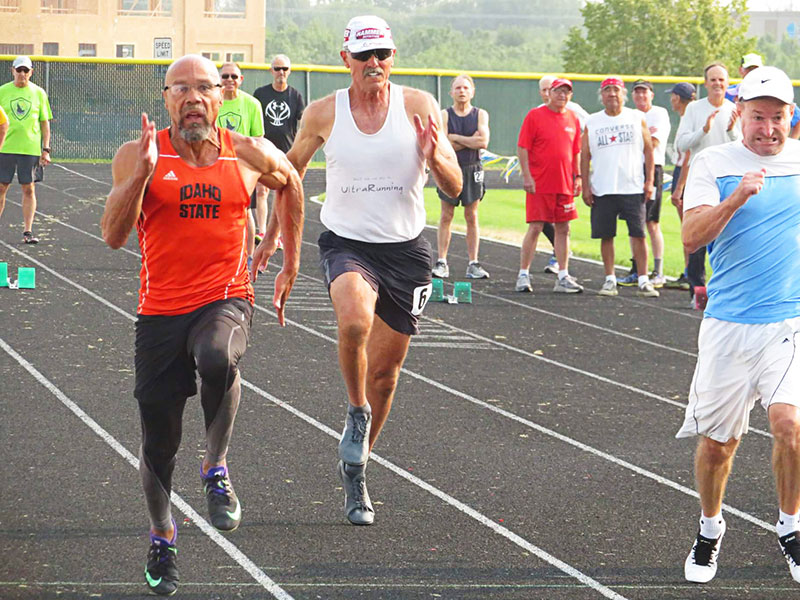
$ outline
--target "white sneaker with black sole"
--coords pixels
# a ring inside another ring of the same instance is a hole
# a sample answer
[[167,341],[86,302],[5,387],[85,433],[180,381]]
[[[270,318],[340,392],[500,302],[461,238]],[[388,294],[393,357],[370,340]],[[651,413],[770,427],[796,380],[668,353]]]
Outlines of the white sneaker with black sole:
[[795,531],[779,538],[779,542],[781,550],[788,565],[793,579],[797,582],[800,582],[800,538],[800,531]]
[[698,533],[693,546],[689,554],[686,559],[684,567],[685,579],[690,582],[697,583],[707,583],[713,579],[717,571],[717,561],[722,539],[726,530],[726,525],[723,520],[722,527],[722,532],[716,539],[712,538],[706,538]]

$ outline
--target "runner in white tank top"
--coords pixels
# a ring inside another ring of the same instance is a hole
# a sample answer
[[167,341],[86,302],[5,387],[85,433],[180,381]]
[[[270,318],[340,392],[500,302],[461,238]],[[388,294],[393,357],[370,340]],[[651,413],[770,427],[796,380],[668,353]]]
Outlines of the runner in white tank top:
[[418,318],[431,290],[431,256],[429,243],[420,235],[426,221],[421,195],[426,163],[438,187],[453,198],[461,193],[462,179],[455,153],[440,125],[440,109],[432,96],[424,91],[389,84],[395,48],[388,24],[376,16],[353,17],[345,29],[344,48],[340,54],[351,75],[351,87],[311,103],[304,113],[299,133],[288,156],[302,175],[315,152],[324,145],[327,162],[327,193],[321,220],[330,229],[319,237],[321,264],[337,318],[339,359],[350,405],[339,449],[339,471],[345,492],[345,515],[352,524],[371,525],[375,514],[365,486],[365,469],[369,453],[388,415],[412,332],[416,334]]

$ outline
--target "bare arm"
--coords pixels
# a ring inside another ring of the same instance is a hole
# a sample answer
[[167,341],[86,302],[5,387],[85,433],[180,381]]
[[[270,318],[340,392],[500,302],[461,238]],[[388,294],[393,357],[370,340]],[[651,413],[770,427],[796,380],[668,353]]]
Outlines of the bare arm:
[[442,131],[448,132],[447,135],[448,139],[455,150],[460,150],[466,147],[455,141],[454,137],[459,137],[455,134],[448,133],[449,128],[448,124],[449,120],[447,110],[441,110],[441,119],[442,123],[441,125]]
[[335,97],[332,95],[316,101],[309,105],[304,112],[301,121],[299,130],[292,147],[286,155],[302,179],[308,166],[314,154],[325,142],[331,131],[335,114]]
[[649,200],[654,190],[653,181],[654,183],[654,156],[652,140],[645,120],[642,118],[642,131],[644,147],[644,160],[645,180],[643,192],[645,201]]
[[678,209],[681,221],[683,217],[683,194],[688,176],[689,168],[689,160],[691,155],[691,151],[687,151],[684,156],[683,166],[677,183],[671,197],[672,202]]
[[591,155],[589,147],[588,129],[584,129],[582,136],[582,142],[580,156],[580,167],[582,191],[582,196],[584,203],[588,206],[592,206],[593,202],[593,196],[591,191],[590,178],[590,163]]
[[[51,134],[50,120],[45,120],[40,122],[40,124],[42,135],[42,148],[50,148]],[[42,165],[46,165],[50,163],[50,151],[45,151],[43,150],[40,158],[40,162]]]
[[[452,198],[458,197],[461,192],[463,183],[461,170],[458,164],[455,152],[447,137],[439,135],[440,127],[440,111],[438,105],[432,95],[410,88],[403,88],[406,94],[406,109],[413,114],[413,120],[417,136],[417,142],[420,149],[427,162],[437,186],[448,196]],[[428,119],[425,125],[423,118]]]
[[112,172],[113,184],[101,220],[101,229],[104,240],[113,250],[123,246],[140,215],[143,198],[147,184],[157,162],[156,133],[155,124],[149,120],[146,114],[142,114],[142,134],[139,140],[124,144],[117,152],[112,163]]
[[[466,136],[455,134],[448,134],[448,139],[453,145],[454,149],[458,149],[456,145],[471,149],[487,149],[490,137],[488,112],[483,109],[479,109],[478,118],[478,124],[476,132],[470,136]],[[443,130],[446,130],[446,120],[443,124]]]
[[535,193],[535,182],[530,172],[529,161],[529,153],[526,148],[518,146],[517,149],[517,154],[523,178],[523,187],[525,191],[532,194]]
[[0,148],[2,148],[9,126],[7,122],[6,123],[0,124]]
[[749,172],[745,174],[737,187],[725,201],[713,206],[706,205],[698,206],[684,212],[681,232],[683,245],[689,252],[693,252],[716,239],[739,208],[745,204],[751,196],[759,193],[764,184],[765,170],[757,172]]

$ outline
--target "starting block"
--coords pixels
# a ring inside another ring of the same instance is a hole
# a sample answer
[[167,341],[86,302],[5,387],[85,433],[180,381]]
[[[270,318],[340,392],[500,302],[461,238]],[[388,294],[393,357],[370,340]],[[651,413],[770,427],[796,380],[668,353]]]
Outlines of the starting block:
[[472,303],[471,286],[471,282],[454,282],[454,295],[459,303]]
[[444,297],[444,291],[443,280],[439,278],[432,278],[432,289],[431,294],[429,300],[431,302],[443,302],[445,298]]
[[705,286],[694,286],[694,309],[699,310],[704,310],[706,306],[708,300],[706,288]]
[[11,281],[8,277],[8,267],[7,263],[0,263],[0,287],[7,287],[10,289],[35,289],[35,268],[31,267],[19,267],[17,273],[17,280]]
[[5,287],[9,287],[8,274],[8,266],[6,262],[0,262],[0,288]]

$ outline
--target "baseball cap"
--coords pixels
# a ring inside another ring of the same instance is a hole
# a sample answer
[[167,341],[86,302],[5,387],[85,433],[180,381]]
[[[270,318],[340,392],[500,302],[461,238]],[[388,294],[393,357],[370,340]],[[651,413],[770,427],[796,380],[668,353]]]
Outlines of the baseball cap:
[[551,90],[555,89],[559,87],[566,86],[572,89],[573,85],[569,79],[563,78],[557,78],[551,83],[550,88]]
[[738,99],[746,101],[761,97],[773,97],[787,104],[794,104],[794,90],[790,79],[782,70],[771,66],[763,66],[753,70],[746,75],[739,86]]
[[12,62],[12,68],[25,67],[32,69],[33,67],[31,59],[27,56],[19,56]]
[[637,89],[635,88],[643,87],[648,89],[653,92],[653,86],[651,82],[643,79],[639,79],[633,83],[632,89]]
[[602,81],[601,86],[601,90],[611,85],[615,85],[619,87],[624,89],[625,87],[624,83],[621,78],[617,77],[609,77]]
[[396,49],[389,26],[382,18],[372,15],[356,16],[350,20],[344,32],[343,48],[352,53],[375,49]]
[[670,89],[666,90],[666,93],[674,93],[683,99],[690,100],[696,92],[695,87],[691,83],[685,82],[681,82],[672,86]]
[[744,55],[741,60],[741,68],[758,67],[763,67],[763,62],[762,57],[758,54],[754,53],[750,53]]

